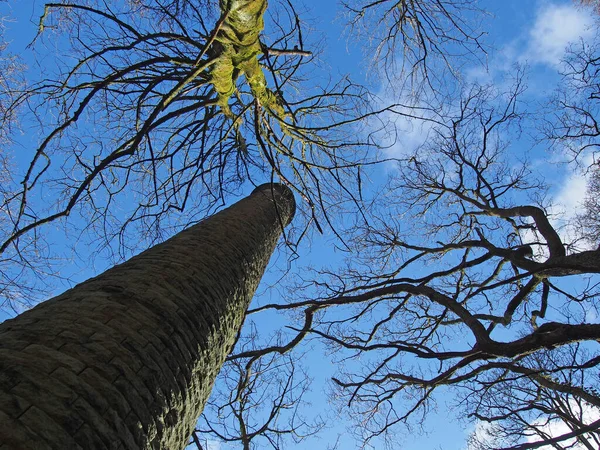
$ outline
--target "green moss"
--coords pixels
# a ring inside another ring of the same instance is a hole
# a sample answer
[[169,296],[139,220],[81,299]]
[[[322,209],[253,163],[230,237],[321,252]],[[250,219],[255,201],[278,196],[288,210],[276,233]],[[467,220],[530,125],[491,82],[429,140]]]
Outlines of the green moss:
[[259,103],[268,110],[280,116],[284,116],[284,110],[278,97],[268,89],[265,75],[258,61],[258,57],[262,52],[259,39],[260,34],[264,28],[264,16],[267,6],[267,0],[221,0],[222,19],[220,27],[215,38],[216,60],[211,69],[210,79],[218,95],[218,103],[226,115],[231,116],[231,112],[228,105],[230,97],[236,92],[236,83],[239,76],[244,75],[252,93]]

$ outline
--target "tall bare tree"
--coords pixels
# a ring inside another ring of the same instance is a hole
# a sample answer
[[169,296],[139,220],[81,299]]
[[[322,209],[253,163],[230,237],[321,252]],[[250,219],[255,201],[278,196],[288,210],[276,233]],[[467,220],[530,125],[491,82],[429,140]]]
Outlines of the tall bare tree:
[[[273,353],[287,353],[309,333],[325,338],[333,347],[358,354],[385,353],[364,377],[337,377],[341,392],[371,420],[363,437],[369,439],[426,407],[432,392],[444,384],[467,385],[467,368],[477,381],[494,370],[484,367],[488,361],[503,358],[494,330],[513,324],[520,326],[530,322],[514,313],[526,303],[521,297],[540,295],[542,305],[548,301],[544,280],[556,263],[573,264],[542,218],[545,210],[526,204],[523,211],[493,202],[510,191],[531,190],[525,170],[512,181],[510,171],[498,161],[502,153],[494,140],[497,130],[516,119],[516,92],[502,112],[487,107],[485,89],[467,94],[457,116],[435,118],[439,126],[429,149],[402,161],[403,174],[386,193],[392,201],[372,219],[363,214],[371,208],[361,197],[362,172],[356,168],[377,161],[372,129],[362,139],[362,119],[382,120],[370,103],[371,94],[346,79],[330,84],[309,80],[314,55],[292,3],[257,0],[198,1],[167,0],[110,2],[96,1],[48,3],[35,45],[55,44],[63,55],[54,74],[19,91],[9,107],[27,106],[43,135],[1,206],[9,218],[0,249],[8,259],[29,266],[22,246],[50,223],[69,225],[113,252],[116,260],[210,213],[247,184],[276,178],[300,194],[301,215],[321,229],[339,207],[358,209],[363,256],[369,258],[366,266],[322,284],[322,298],[260,308],[282,310],[299,309],[307,320],[289,342],[275,342],[262,349],[240,348],[230,359],[241,387],[259,386],[247,369],[267,364]],[[425,84],[437,89],[444,77],[436,67],[458,71],[451,58],[481,50],[477,27],[467,23],[471,2],[388,1],[348,5],[358,20],[370,13],[387,24],[377,42],[379,62],[389,69],[404,66],[411,88]],[[259,439],[276,439],[289,429],[268,420],[258,425],[243,406],[252,405],[251,391],[240,389],[240,395],[218,404],[239,419],[234,435],[211,422],[203,430],[250,446]],[[441,363],[449,377],[429,379],[388,367],[410,353],[431,362],[427,370]],[[538,243],[554,252],[545,263],[530,262],[519,233],[521,229],[539,230]],[[417,234],[441,239],[439,245],[421,241],[407,243],[396,217],[406,208],[422,226]],[[449,268],[414,277],[403,272],[428,261],[441,261]],[[416,397],[415,409],[396,415],[394,396],[405,391]],[[459,349],[444,349],[446,335],[464,335],[467,329],[473,338]],[[488,296],[493,297],[486,314],[468,317]],[[469,171],[469,187],[446,185]],[[544,325],[529,333],[533,353]],[[350,317],[339,319],[327,315],[335,309],[350,310]],[[492,174],[492,188],[481,181],[497,166],[506,168]],[[514,292],[514,300],[502,303],[498,292]],[[404,58],[394,61],[396,48],[403,48]],[[359,328],[368,315],[373,321],[364,330]],[[283,384],[282,402],[290,392]],[[489,269],[489,280],[477,278]],[[375,268],[372,261],[385,261],[385,265]],[[51,204],[43,196],[61,199]],[[534,225],[521,218],[540,219]],[[398,112],[393,104],[384,111]]]
[[213,383],[243,323],[246,310],[284,227],[292,220],[296,203],[290,188],[267,184],[259,187],[247,198],[120,265],[0,325],[0,446],[11,448],[65,449],[72,448],[184,449],[210,393]]

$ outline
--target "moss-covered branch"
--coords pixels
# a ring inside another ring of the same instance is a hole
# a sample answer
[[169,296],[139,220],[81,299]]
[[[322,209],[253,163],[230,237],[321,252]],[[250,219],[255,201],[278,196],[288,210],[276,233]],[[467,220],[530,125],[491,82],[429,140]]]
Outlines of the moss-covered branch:
[[267,6],[267,0],[220,0],[222,15],[216,35],[213,54],[216,60],[211,70],[211,81],[218,94],[218,102],[225,114],[231,115],[228,104],[230,97],[236,92],[236,82],[239,75],[244,75],[256,100],[265,108],[275,112],[280,116],[284,115],[283,107],[274,93],[267,88],[266,78],[258,60],[258,55],[262,52],[259,37],[264,27],[264,16]]

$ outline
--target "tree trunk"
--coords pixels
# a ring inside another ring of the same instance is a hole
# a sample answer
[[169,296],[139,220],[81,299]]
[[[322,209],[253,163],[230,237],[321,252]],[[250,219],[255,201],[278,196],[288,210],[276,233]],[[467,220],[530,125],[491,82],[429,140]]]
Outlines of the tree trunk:
[[295,209],[293,195],[289,189],[280,185],[262,185],[245,199],[135,257],[0,325],[0,449],[180,449],[184,448],[213,385],[214,380],[233,345],[248,306],[284,226],[291,220]]

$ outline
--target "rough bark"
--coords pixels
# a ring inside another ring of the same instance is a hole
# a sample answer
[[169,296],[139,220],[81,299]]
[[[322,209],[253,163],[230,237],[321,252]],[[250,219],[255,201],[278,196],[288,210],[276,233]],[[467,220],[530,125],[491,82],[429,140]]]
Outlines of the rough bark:
[[0,445],[1,449],[183,449],[213,385],[214,380],[233,344],[248,306],[283,228],[293,217],[295,206],[291,190],[279,185],[258,188],[247,198],[166,241],[11,320],[0,325]]

